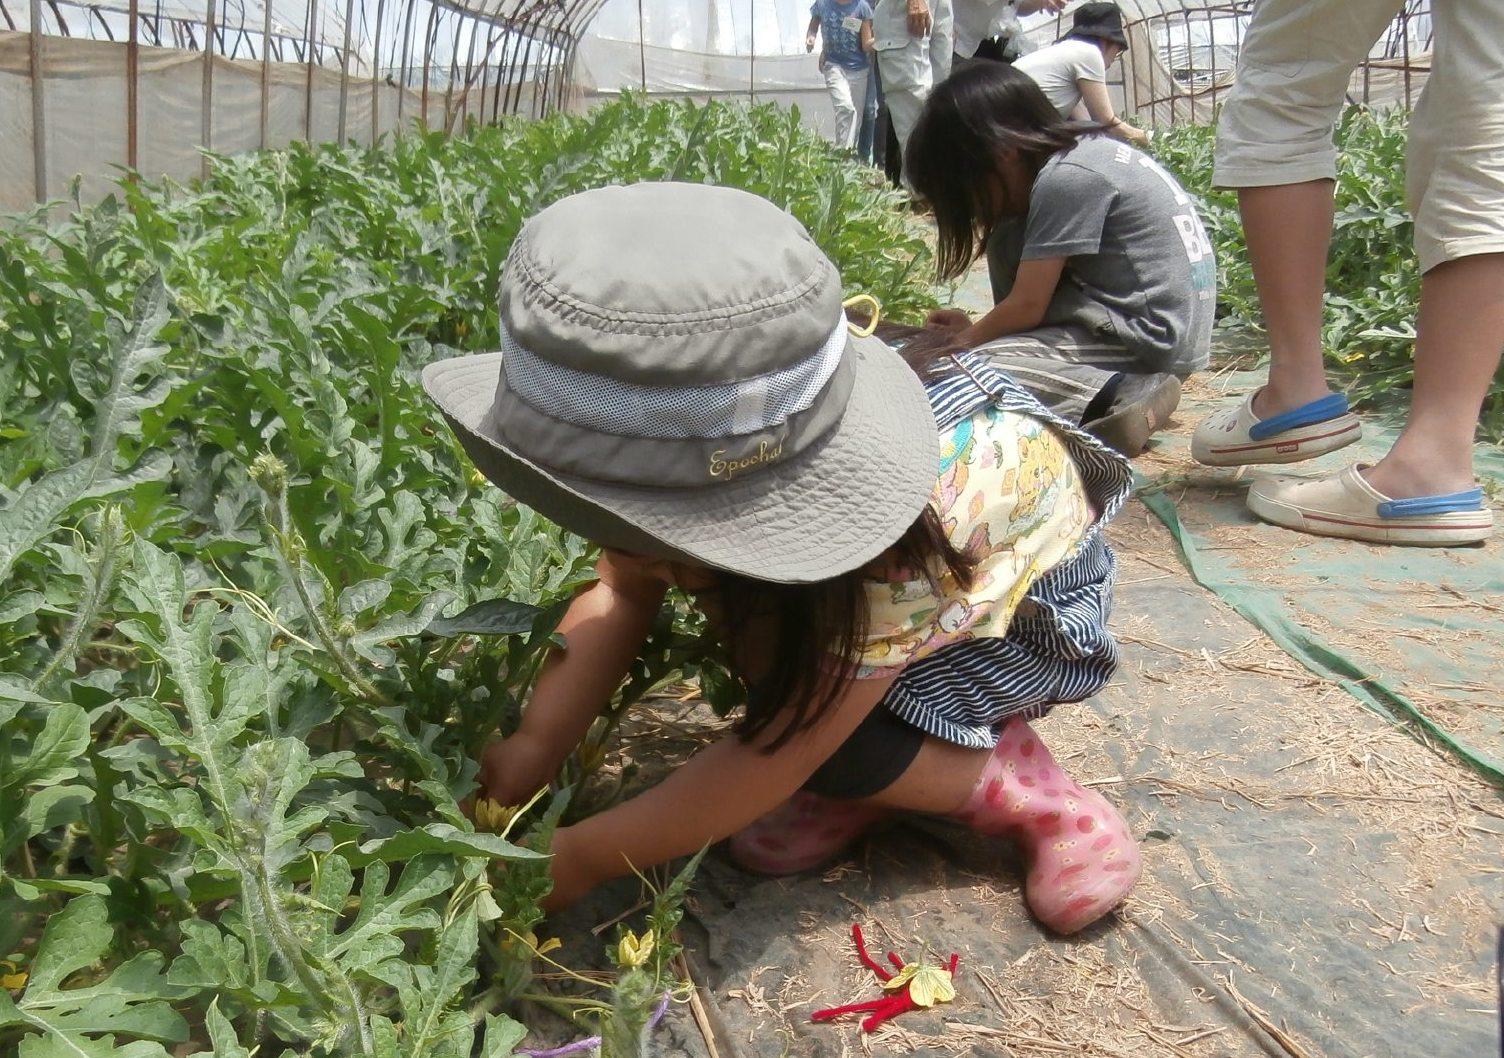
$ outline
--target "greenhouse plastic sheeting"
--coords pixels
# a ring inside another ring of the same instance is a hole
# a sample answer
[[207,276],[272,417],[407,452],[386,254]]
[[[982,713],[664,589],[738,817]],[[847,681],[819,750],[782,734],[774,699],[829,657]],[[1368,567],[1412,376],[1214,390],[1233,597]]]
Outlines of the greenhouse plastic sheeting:
[[[46,197],[65,197],[73,174],[83,174],[81,192],[86,202],[110,191],[127,161],[125,44],[48,36],[42,40],[44,60]],[[183,181],[200,175],[204,55],[170,49],[141,48],[138,156],[151,159],[151,172]],[[296,139],[332,140],[339,130],[340,72],[314,67],[311,98],[308,89],[309,68],[303,64],[270,63],[266,146],[280,147]],[[227,154],[260,148],[260,94],[262,63],[215,57],[213,75],[212,150]],[[32,143],[32,108],[27,34],[0,33],[0,144]],[[399,89],[382,83],[374,92],[370,79],[350,79],[346,101],[346,137],[362,143],[397,127]],[[27,150],[0,150],[0,212],[24,210],[34,202],[34,156]],[[402,109],[407,120],[419,112],[420,94],[409,90]],[[372,94],[378,99],[377,124],[372,128]]]
[[627,89],[658,95],[702,100],[721,96],[798,106],[806,123],[826,135],[833,131],[833,115],[816,57],[807,53],[804,42],[809,16],[808,0],[772,0],[750,3],[744,0],[607,0],[582,40],[574,75],[584,106]]
[[827,136],[833,132],[833,111],[814,57],[808,55],[757,57],[723,55],[655,47],[640,50],[638,44],[588,36],[581,45],[576,76],[582,104],[588,106],[597,100],[613,97],[623,89],[643,91],[654,95],[698,100],[726,97],[798,107],[806,125]]

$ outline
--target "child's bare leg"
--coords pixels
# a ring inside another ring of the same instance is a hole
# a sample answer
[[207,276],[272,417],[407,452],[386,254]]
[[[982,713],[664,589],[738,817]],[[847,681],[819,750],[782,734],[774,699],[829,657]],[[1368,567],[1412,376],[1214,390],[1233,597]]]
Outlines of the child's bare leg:
[[968,748],[927,736],[913,762],[894,783],[862,802],[880,808],[944,815],[958,811],[966,804],[993,754],[993,750]]

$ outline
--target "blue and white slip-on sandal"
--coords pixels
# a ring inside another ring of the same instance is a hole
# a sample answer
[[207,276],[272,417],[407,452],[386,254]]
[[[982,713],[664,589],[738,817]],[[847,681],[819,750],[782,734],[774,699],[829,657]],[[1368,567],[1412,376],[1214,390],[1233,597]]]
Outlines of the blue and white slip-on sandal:
[[1334,475],[1312,479],[1278,476],[1259,481],[1250,488],[1246,501],[1251,512],[1267,522],[1307,533],[1372,542],[1416,546],[1454,546],[1481,543],[1493,535],[1494,513],[1484,506],[1481,488],[1443,495],[1393,500],[1373,488],[1360,473],[1361,466],[1352,466]]
[[1251,410],[1256,392],[1237,405],[1224,408],[1208,416],[1197,425],[1192,438],[1192,455],[1197,462],[1211,466],[1236,466],[1250,464],[1280,464],[1308,460],[1340,448],[1361,438],[1361,421],[1349,411],[1347,399],[1341,394],[1333,394],[1262,421]]

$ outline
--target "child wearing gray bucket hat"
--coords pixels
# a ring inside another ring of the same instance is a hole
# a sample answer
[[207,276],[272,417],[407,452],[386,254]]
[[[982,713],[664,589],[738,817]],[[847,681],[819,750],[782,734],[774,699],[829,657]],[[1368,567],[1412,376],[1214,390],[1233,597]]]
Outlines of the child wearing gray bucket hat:
[[684,590],[705,613],[750,692],[736,732],[700,751],[654,789],[556,833],[552,906],[564,906],[601,881],[729,839],[731,858],[755,872],[782,873],[818,866],[870,829],[906,811],[959,818],[980,831],[1018,840],[1031,860],[1025,898],[1046,926],[1069,933],[1111,911],[1138,879],[1138,847],[1114,807],[1064,774],[1028,724],[1057,704],[1095,694],[1116,666],[1116,646],[1104,628],[1115,564],[1100,529],[1126,498],[1130,477],[1124,460],[1047,411],[994,368],[968,355],[915,365],[846,320],[837,270],[793,218],[757,196],[718,187],[657,183],[585,191],[546,208],[523,228],[504,267],[501,294],[502,351],[430,364],[422,381],[480,471],[512,496],[603,547],[595,581],[575,598],[558,628],[568,647],[548,659],[516,734],[486,751],[480,792],[515,805],[551,780],[629,669],[670,586]]

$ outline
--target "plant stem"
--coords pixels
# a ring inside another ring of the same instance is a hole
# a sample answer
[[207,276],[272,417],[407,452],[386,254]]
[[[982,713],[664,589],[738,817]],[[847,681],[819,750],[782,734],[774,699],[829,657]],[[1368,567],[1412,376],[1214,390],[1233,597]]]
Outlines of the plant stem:
[[62,641],[42,671],[33,682],[33,688],[39,692],[45,688],[64,666],[70,664],[76,656],[82,644],[93,632],[98,616],[113,589],[122,529],[115,509],[112,505],[102,513],[100,536],[96,546],[97,561],[93,568],[93,578],[80,602],[74,619],[69,622]]
[[344,652],[321,610],[311,596],[304,573],[300,539],[292,526],[284,489],[268,495],[272,502],[268,506],[275,550],[296,593],[316,637],[326,653],[359,696],[380,707],[390,707],[396,704],[370,683]]

